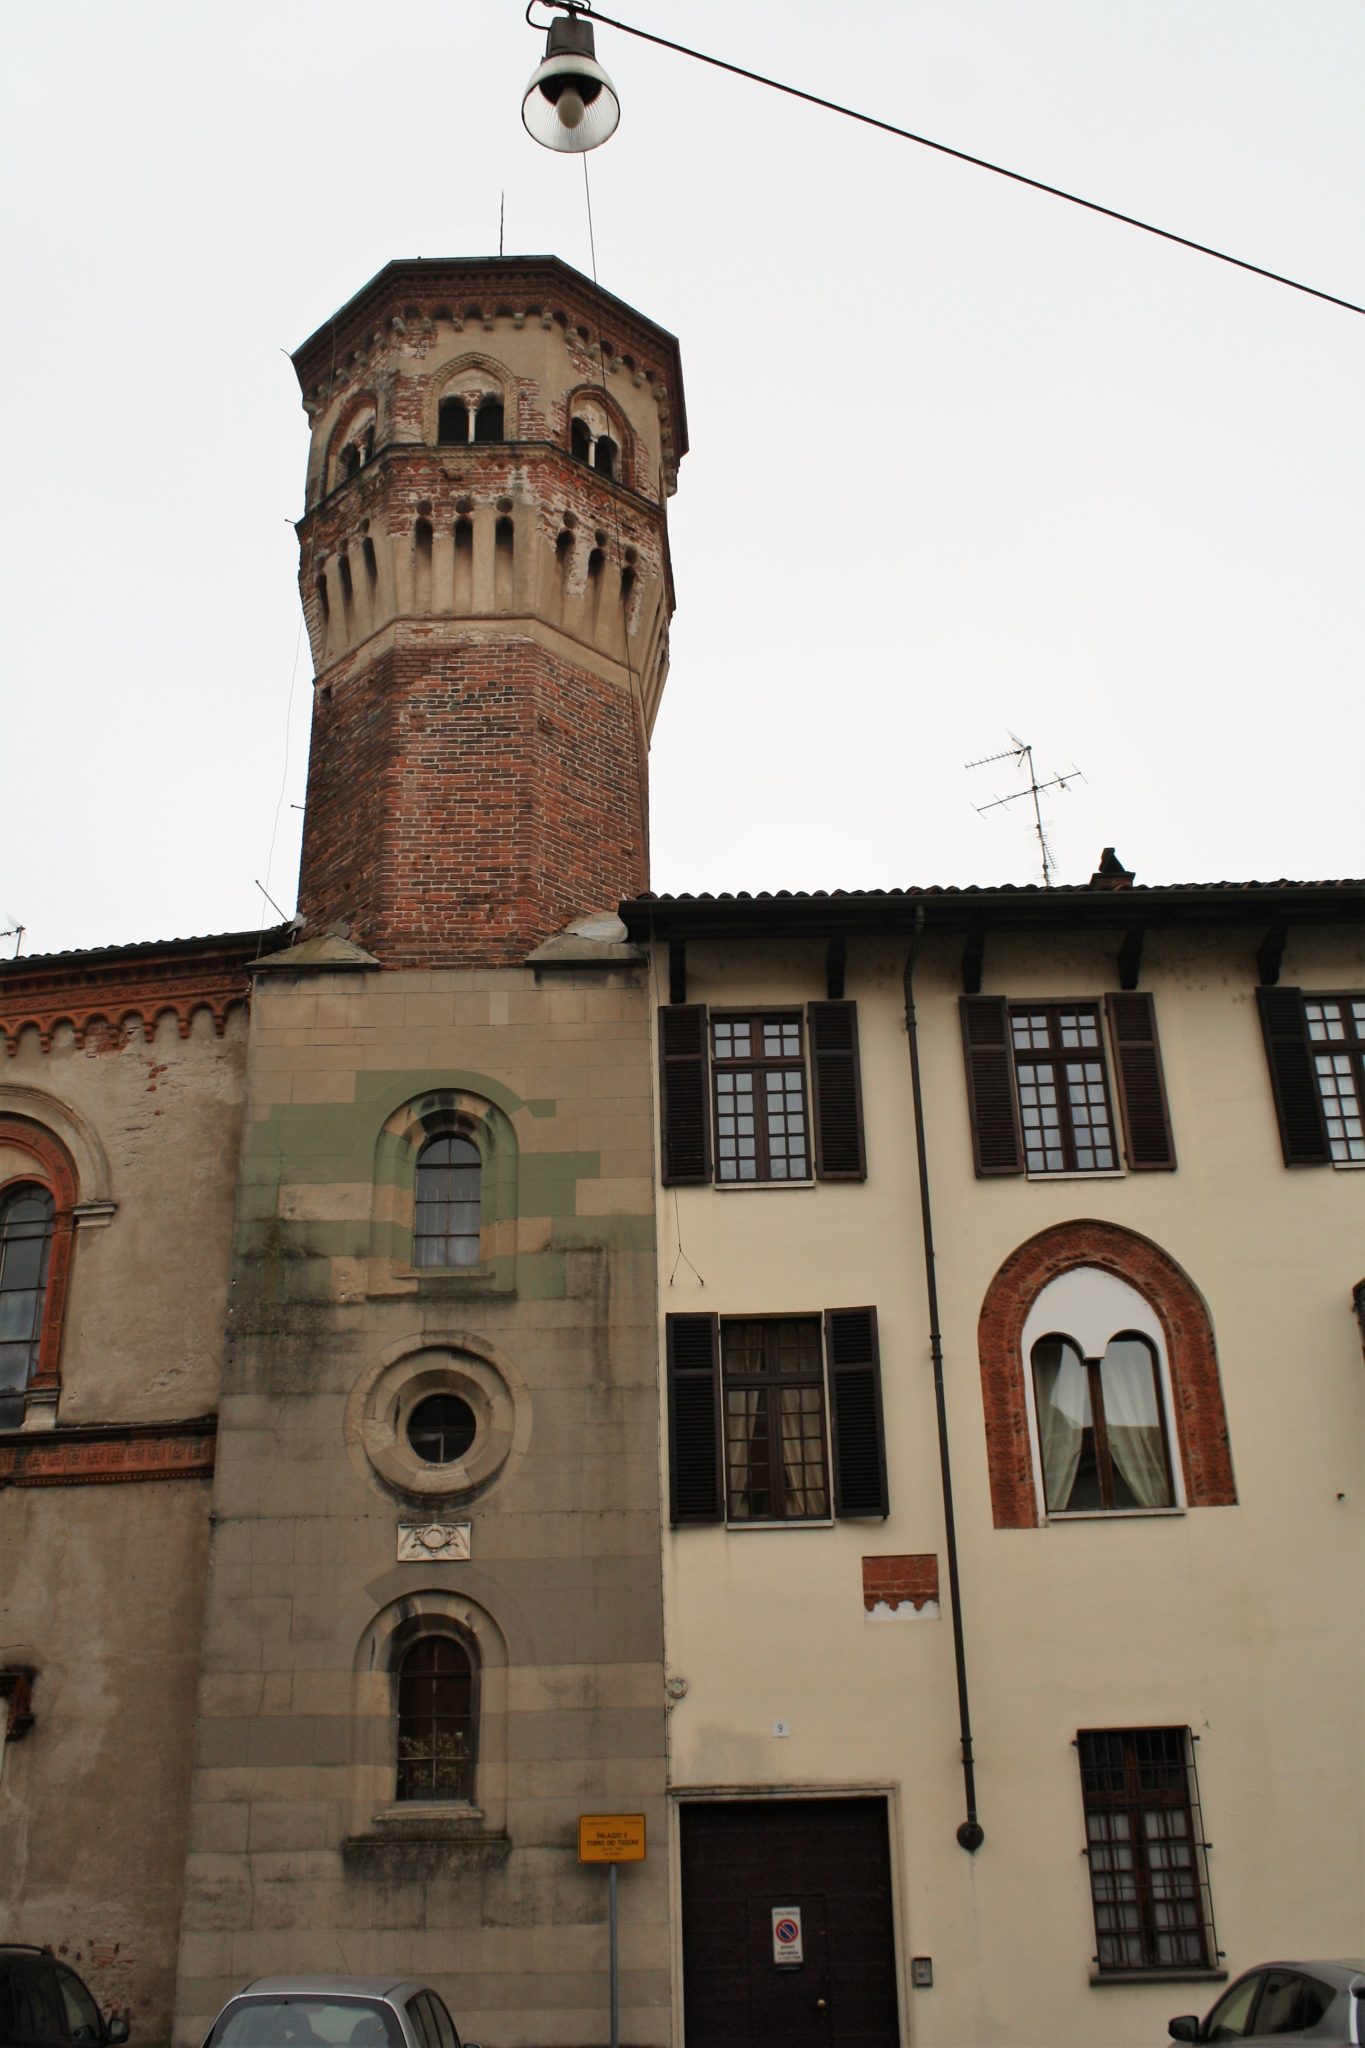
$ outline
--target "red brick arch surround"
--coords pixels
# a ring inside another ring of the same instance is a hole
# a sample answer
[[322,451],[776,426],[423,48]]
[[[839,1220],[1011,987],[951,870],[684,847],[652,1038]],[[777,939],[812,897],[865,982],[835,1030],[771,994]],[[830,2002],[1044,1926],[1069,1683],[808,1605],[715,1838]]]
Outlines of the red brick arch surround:
[[1237,1504],[1211,1317],[1196,1287],[1174,1260],[1150,1240],[1111,1223],[1082,1219],[1050,1227],[1022,1245],[1003,1262],[987,1290],[979,1319],[978,1336],[993,1520],[997,1528],[1036,1527],[1040,1521],[1026,1403],[1022,1338],[1026,1319],[1042,1288],[1061,1274],[1086,1266],[1109,1272],[1138,1290],[1157,1312],[1165,1335],[1186,1500],[1189,1508]]
[[80,1195],[75,1165],[66,1149],[50,1131],[26,1118],[0,1115],[0,1142],[30,1156],[32,1169],[3,1183],[0,1193],[19,1182],[33,1182],[45,1186],[54,1198],[54,1217],[47,1283],[37,1363],[28,1386],[28,1394],[54,1398],[59,1384],[61,1342],[74,1232],[74,1207]]

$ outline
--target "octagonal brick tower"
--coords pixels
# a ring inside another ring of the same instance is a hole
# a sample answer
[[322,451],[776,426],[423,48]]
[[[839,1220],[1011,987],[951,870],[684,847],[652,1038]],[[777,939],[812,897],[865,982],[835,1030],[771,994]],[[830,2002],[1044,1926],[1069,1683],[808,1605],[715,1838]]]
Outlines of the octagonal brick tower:
[[674,338],[553,257],[392,262],[295,353],[312,438],[299,577],[317,675],[299,897],[308,937],[335,931],[390,967],[510,964],[586,910],[606,908],[647,886],[647,748],[667,669],[672,594],[665,508],[687,442],[681,372]]

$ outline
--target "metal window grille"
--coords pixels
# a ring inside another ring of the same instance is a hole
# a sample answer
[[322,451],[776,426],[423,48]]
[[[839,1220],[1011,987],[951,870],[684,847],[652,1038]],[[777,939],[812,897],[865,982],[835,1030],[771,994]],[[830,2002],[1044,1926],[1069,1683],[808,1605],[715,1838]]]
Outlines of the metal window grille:
[[1207,1852],[1191,1730],[1179,1727],[1084,1731],[1077,1736],[1097,1948],[1095,1960],[1100,1973],[1213,1967],[1218,1955],[1207,1866]]

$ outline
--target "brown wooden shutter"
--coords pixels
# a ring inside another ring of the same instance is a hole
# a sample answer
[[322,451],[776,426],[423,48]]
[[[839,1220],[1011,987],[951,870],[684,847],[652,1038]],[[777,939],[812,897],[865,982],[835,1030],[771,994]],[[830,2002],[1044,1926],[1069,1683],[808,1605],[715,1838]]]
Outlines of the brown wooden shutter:
[[1285,1164],[1330,1164],[1330,1151],[1300,989],[1261,986],[1256,990],[1267,1051]]
[[960,1005],[976,1176],[1019,1174],[1023,1171],[1023,1155],[1015,1103],[1013,1060],[1007,1004],[1004,998],[979,996],[960,998]]
[[873,1307],[826,1310],[824,1320],[830,1396],[834,1512],[837,1517],[886,1517],[889,1509],[876,1311]]
[[825,1180],[865,1180],[866,1167],[860,1081],[856,1003],[851,1001],[809,1003],[807,1013],[810,1042],[816,1177]]
[[703,1183],[711,1179],[711,1118],[708,1071],[708,1019],[705,1005],[689,1004],[660,1007],[662,1178],[664,1185]]
[[724,1519],[724,1496],[721,1451],[718,1318],[711,1314],[685,1314],[666,1317],[670,1493],[670,1517],[673,1524],[710,1523]]
[[1176,1158],[1158,1040],[1153,998],[1144,992],[1105,995],[1114,1058],[1116,1081],[1123,1126],[1127,1165],[1130,1171],[1175,1169]]

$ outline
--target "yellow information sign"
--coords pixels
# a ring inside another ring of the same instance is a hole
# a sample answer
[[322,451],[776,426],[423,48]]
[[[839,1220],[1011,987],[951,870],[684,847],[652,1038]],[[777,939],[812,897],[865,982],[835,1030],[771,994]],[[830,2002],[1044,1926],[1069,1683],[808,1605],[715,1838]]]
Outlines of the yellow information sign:
[[616,1863],[642,1861],[646,1859],[646,1837],[644,1814],[611,1815],[580,1815],[578,1823],[578,1859],[580,1863]]

